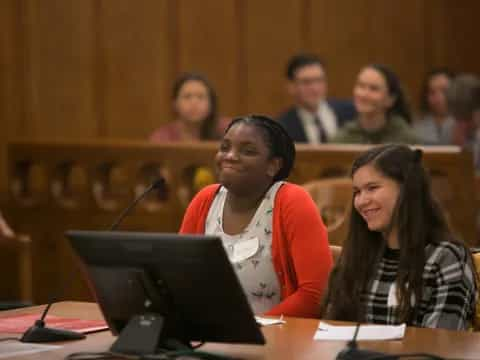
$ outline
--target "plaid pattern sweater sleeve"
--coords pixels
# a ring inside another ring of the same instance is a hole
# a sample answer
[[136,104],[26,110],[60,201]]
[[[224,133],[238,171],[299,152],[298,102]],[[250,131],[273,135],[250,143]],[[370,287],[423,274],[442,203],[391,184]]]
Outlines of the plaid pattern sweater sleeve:
[[[442,242],[438,244],[431,244],[426,247],[426,262],[423,275],[424,288],[421,301],[412,300],[418,310],[415,317],[410,325],[422,327],[441,328],[456,330],[469,329],[475,312],[475,305],[477,294],[474,265],[472,264],[465,248],[450,242]],[[366,310],[366,318],[367,322],[387,324],[398,324],[399,320],[396,315],[397,302],[395,281],[398,268],[398,251],[387,249],[377,268],[373,278],[362,297]]]

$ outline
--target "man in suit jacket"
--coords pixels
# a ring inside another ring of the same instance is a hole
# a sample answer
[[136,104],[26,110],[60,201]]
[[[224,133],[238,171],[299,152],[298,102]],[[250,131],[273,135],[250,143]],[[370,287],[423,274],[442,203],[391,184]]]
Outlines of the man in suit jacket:
[[327,82],[326,75],[323,63],[317,56],[308,54],[301,54],[293,57],[288,63],[286,73],[289,82],[288,87],[289,92],[295,100],[296,105],[281,115],[278,120],[296,142],[301,142],[314,144],[325,143],[336,134],[338,128],[342,126],[345,122],[354,118],[355,114],[355,110],[353,104],[347,101],[327,99]]

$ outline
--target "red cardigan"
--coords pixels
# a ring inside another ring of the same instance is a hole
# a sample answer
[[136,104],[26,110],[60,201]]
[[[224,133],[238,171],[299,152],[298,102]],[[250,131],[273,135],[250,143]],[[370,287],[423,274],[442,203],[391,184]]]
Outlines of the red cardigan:
[[[285,182],[276,193],[273,215],[272,244],[272,259],[282,290],[282,301],[267,312],[267,315],[280,315],[300,317],[318,317],[320,300],[327,283],[329,274],[333,263],[332,256],[328,243],[328,235],[315,204],[307,192],[300,186]],[[211,205],[220,185],[214,184],[206,187],[197,194],[188,206],[179,233],[200,234],[205,234],[205,223]]]

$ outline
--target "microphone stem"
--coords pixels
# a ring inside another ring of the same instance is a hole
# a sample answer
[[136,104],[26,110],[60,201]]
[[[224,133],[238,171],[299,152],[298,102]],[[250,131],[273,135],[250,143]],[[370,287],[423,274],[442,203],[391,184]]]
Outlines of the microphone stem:
[[[163,184],[163,180],[158,180],[151,184],[141,195],[136,198],[132,204],[125,209],[118,217],[109,230],[112,231],[116,229],[126,215],[130,212],[132,208],[150,192],[154,189],[159,187]],[[50,308],[55,301],[55,296],[52,296],[49,301],[42,314],[39,321],[43,323]],[[28,335],[28,329],[21,341],[30,341],[26,338],[32,339],[34,338]],[[73,272],[69,275],[73,276]],[[41,340],[44,341],[46,340]]]
[[141,200],[151,191],[155,188],[155,184],[152,184],[139,196],[136,198],[132,204],[123,210],[111,227],[110,226],[109,231],[114,231],[119,225],[122,221],[125,216],[135,207],[137,203]]
[[352,349],[356,349],[357,347],[357,338],[361,324],[359,321],[356,325],[354,334],[352,339],[348,344],[348,346]]
[[45,308],[39,320],[41,321],[45,321],[44,320],[50,308],[51,307],[54,300],[55,299],[51,299]]
[[359,331],[361,324],[359,321],[356,326],[355,333],[354,332],[353,340],[356,341]]

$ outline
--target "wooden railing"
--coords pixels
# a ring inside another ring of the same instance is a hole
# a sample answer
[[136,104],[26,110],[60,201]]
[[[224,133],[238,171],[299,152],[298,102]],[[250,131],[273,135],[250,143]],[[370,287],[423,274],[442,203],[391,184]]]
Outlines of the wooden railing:
[[[9,144],[8,150],[9,178],[9,200],[6,209],[17,231],[31,235],[33,301],[46,302],[52,294],[58,294],[58,298],[90,299],[90,294],[84,282],[79,276],[72,253],[62,233],[68,229],[83,229],[98,230],[107,229],[118,214],[155,179],[162,175],[167,187],[160,193],[150,194],[125,220],[119,228],[127,230],[173,232],[177,231],[187,204],[199,187],[213,180],[213,160],[218,145],[214,143],[184,143],[157,145],[127,141],[89,141],[81,142],[41,141],[17,141]],[[454,147],[431,147],[425,149],[425,162],[433,175],[434,191],[447,211],[453,227],[470,244],[476,244],[475,225],[476,205],[472,159],[471,154]],[[314,147],[297,146],[296,165],[289,180],[299,184],[326,176],[346,176],[355,157],[368,147],[362,146],[319,145]],[[341,243],[341,239],[336,239],[335,243]]]

